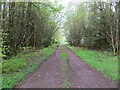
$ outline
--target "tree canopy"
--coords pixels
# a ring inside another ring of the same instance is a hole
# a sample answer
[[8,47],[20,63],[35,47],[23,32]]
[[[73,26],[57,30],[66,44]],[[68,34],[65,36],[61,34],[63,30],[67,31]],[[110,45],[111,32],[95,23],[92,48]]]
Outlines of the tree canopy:
[[79,4],[78,4],[75,9],[76,10],[71,10],[69,9],[67,17],[67,20],[64,25],[65,27],[66,32],[65,32],[67,40],[68,40],[71,45],[84,47],[89,49],[104,50],[113,51],[114,55],[118,55],[119,51],[119,49],[120,43],[119,45],[120,39],[120,28],[118,27],[120,22],[118,19],[119,18],[118,16],[120,12],[119,10],[120,2],[84,2]]
[[59,5],[60,6],[55,6],[54,3],[46,2],[47,3],[39,2],[2,2],[0,3],[1,19],[2,23],[1,27],[3,32],[2,33],[3,43],[2,48],[2,52],[5,56],[5,58],[8,58],[14,55],[15,55],[24,47],[41,48],[46,47],[54,43],[54,39],[53,36],[55,33],[59,28],[60,21],[57,16],[59,15],[61,10],[63,7]]

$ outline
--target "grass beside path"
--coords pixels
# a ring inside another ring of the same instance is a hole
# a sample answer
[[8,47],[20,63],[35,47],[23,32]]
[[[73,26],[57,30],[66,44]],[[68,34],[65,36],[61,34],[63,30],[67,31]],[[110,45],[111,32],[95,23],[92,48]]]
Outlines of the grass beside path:
[[39,65],[43,63],[44,61],[48,59],[51,54],[56,51],[57,45],[52,45],[54,46],[46,48],[39,50],[38,50],[34,52],[26,54],[22,54],[18,55],[17,56],[12,58],[9,60],[4,60],[2,64],[2,88],[12,88],[20,83],[20,81],[24,79],[27,75],[37,69]]
[[101,72],[106,76],[112,78],[112,80],[117,80],[118,82],[118,57],[116,56],[114,56],[108,52],[104,52],[94,51],[86,50],[84,49],[71,46],[68,46],[68,48],[69,48],[78,56],[83,60],[93,67],[100,71]]

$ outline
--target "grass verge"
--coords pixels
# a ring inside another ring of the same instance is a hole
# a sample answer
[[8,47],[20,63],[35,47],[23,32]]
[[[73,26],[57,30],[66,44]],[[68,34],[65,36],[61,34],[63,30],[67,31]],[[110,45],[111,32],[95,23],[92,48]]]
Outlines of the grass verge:
[[117,56],[113,56],[108,52],[104,52],[94,51],[86,50],[84,49],[71,46],[68,46],[68,48],[70,48],[73,52],[87,63],[101,72],[107,77],[113,78],[111,79],[114,80],[118,81],[118,57]]
[[26,54],[22,54],[18,55],[17,56],[12,58],[9,60],[7,60],[3,61],[2,66],[3,66],[2,69],[3,74],[2,75],[2,88],[12,88],[20,83],[20,81],[24,79],[27,75],[37,69],[39,65],[43,63],[44,61],[48,59],[51,54],[56,51],[57,45],[52,45],[54,46],[46,48],[39,50],[38,50],[34,52]]

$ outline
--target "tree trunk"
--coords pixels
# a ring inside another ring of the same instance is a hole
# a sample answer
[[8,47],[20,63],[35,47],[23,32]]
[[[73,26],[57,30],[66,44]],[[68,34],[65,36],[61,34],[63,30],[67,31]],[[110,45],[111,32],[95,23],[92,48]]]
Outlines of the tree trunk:
[[112,25],[110,31],[111,29],[111,41],[113,52],[114,56],[116,52],[114,51],[116,51],[114,42],[114,38],[112,29]]
[[118,42],[118,55],[120,55],[120,0],[118,3],[118,28],[117,33],[118,31],[118,38],[117,36]]

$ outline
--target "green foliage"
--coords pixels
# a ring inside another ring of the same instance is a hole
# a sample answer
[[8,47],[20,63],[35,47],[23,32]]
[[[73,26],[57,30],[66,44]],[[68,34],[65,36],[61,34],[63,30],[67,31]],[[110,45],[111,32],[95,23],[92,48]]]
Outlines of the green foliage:
[[[20,54],[15,57],[10,59],[11,60],[4,60],[2,65],[3,65],[2,73],[3,72],[4,72],[2,76],[2,88],[12,88],[16,85],[20,83],[20,81],[24,79],[26,76],[27,75],[32,72],[36,69],[37,69],[39,65],[43,63],[44,61],[48,59],[51,54],[57,49],[57,44],[50,46],[47,48],[43,48],[45,49],[38,50],[34,52],[25,54]],[[15,64],[17,65],[14,65]],[[5,74],[6,73],[8,74]]]
[[2,72],[3,74],[6,73],[18,72],[23,70],[23,69],[27,68],[27,63],[25,57],[20,57],[22,58],[13,58],[9,60],[4,60],[2,64]]
[[27,69],[20,72],[16,72],[9,74],[3,74],[2,77],[2,88],[12,88],[16,85],[20,83],[20,81],[24,79],[26,75],[32,72],[36,69],[37,69],[37,68],[39,64],[32,64],[31,67],[27,68]]
[[66,88],[70,88],[68,87],[72,85],[71,84],[69,81],[64,81],[64,84]]
[[68,46],[74,53],[86,62],[93,67],[94,67],[98,70],[102,72],[103,72],[104,75],[109,77],[113,79],[114,80],[118,80],[118,57],[117,56],[113,56],[109,53],[108,55],[108,52],[102,52],[94,51],[86,50],[81,48],[77,48],[72,46]]
[[61,30],[59,30],[55,33],[54,38],[55,36],[55,41],[60,43],[61,45],[64,40],[64,36],[65,37],[62,33]]
[[[65,29],[65,34],[70,44],[71,45],[88,48],[90,49],[99,50],[104,50],[113,51],[114,55],[118,55],[119,51],[120,51],[118,47],[120,46],[120,44],[117,43],[120,42],[119,36],[118,21],[118,2],[84,2],[82,3],[78,3],[76,6],[75,10],[72,10],[67,13],[67,19],[64,25]],[[69,8],[69,9],[71,8],[72,9],[71,5]],[[113,9],[114,7],[114,11]]]
[[[6,3],[8,2],[1,3],[0,8],[1,8],[2,20],[3,25],[1,26],[2,28],[3,41],[2,52],[5,56],[4,55],[3,59],[9,59],[19,53],[20,53],[21,49],[24,49],[24,51],[24,53],[27,53],[29,49],[25,49],[24,48],[25,47],[29,47],[37,49],[40,48],[41,50],[41,48],[49,46],[54,41],[53,37],[59,26],[57,24],[59,23],[57,15],[59,14],[62,9],[62,6],[56,5],[58,4],[54,5],[50,2],[46,2],[46,3],[39,1],[41,2],[23,2],[25,3],[19,2],[12,2]],[[9,13],[9,15],[6,14]],[[8,7],[10,8],[7,8]]]

